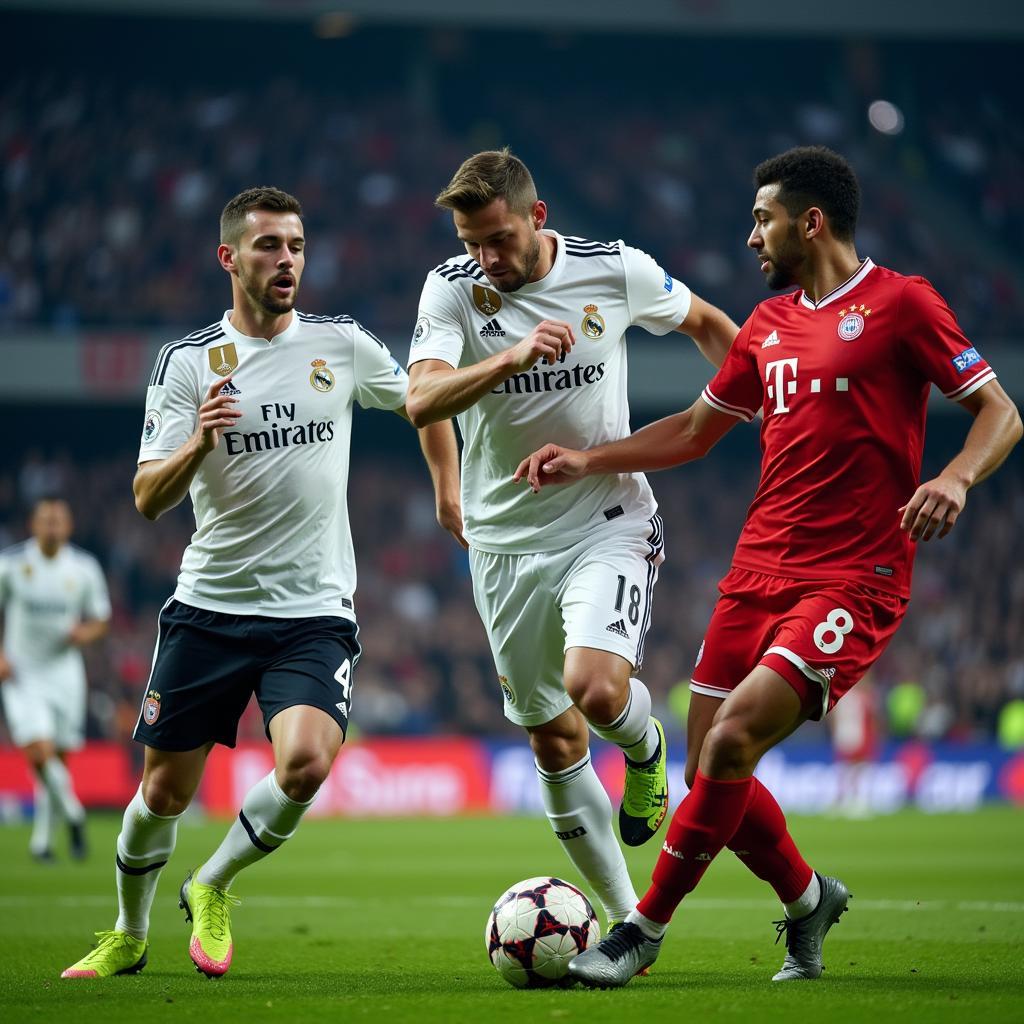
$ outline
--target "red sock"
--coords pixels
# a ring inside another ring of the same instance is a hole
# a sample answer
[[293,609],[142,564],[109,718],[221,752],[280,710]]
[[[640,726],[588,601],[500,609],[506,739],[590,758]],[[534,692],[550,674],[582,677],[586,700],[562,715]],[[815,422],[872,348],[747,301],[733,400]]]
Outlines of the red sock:
[[667,831],[666,839],[652,875],[653,884],[638,904],[637,911],[654,921],[667,924],[681,899],[696,886],[711,861],[731,838],[742,820],[753,778],[724,781],[707,778],[698,771],[692,788],[676,810]]
[[805,892],[810,882],[813,872],[798,850],[789,833],[783,812],[772,795],[757,779],[753,779],[749,800],[743,819],[726,846],[757,876],[772,885],[782,903],[794,902]]

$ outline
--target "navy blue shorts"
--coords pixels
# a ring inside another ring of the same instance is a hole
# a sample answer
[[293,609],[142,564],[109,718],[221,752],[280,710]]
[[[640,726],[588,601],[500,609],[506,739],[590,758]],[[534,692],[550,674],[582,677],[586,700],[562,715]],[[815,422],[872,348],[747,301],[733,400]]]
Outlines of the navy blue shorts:
[[255,693],[269,738],[269,722],[278,712],[295,705],[318,707],[336,720],[344,733],[347,728],[355,666],[361,653],[354,621],[332,616],[289,619],[229,614],[205,610],[171,600],[160,613],[154,664],[133,738],[152,748],[168,751],[191,751],[212,741],[234,748],[238,722],[250,698]]

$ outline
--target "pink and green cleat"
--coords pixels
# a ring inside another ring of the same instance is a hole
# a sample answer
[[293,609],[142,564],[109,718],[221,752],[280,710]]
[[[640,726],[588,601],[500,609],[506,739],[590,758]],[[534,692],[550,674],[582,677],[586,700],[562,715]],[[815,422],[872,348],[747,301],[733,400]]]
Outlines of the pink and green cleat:
[[197,869],[187,875],[180,889],[179,908],[184,909],[186,922],[192,922],[192,931],[189,948],[189,955],[198,971],[211,978],[223,976],[231,966],[233,951],[230,927],[230,910],[232,905],[238,905],[241,901],[229,894],[227,890],[201,883],[196,878]]
[[148,956],[147,942],[118,930],[96,932],[98,941],[94,949],[80,960],[62,972],[61,979],[91,979],[139,973],[146,965]]

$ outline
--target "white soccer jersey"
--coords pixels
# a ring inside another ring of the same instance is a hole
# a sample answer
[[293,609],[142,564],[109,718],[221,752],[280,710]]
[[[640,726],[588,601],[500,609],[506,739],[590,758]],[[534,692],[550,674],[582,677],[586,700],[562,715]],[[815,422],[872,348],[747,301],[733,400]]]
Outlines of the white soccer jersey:
[[219,612],[288,618],[335,615],[354,619],[355,564],[346,500],[353,400],[362,406],[394,410],[405,404],[408,378],[382,342],[350,317],[318,317],[296,312],[287,328],[271,340],[248,338],[230,325],[228,312],[220,322],[166,346],[160,351],[147,394],[147,410],[138,461],[167,458],[196,431],[197,411],[214,379],[230,372],[242,417],[202,462],[189,489],[198,526],[183,557],[175,598],[189,605]]
[[67,640],[72,627],[84,620],[108,620],[111,612],[107,587],[99,564],[92,555],[69,544],[64,544],[53,558],[46,557],[35,540],[31,539],[0,552],[0,607],[4,612],[4,630],[3,649],[14,667],[16,676],[43,668],[58,672],[84,673],[82,655],[78,648],[69,646]]
[[679,326],[689,312],[691,292],[646,254],[621,242],[601,243],[547,232],[558,244],[553,265],[546,277],[507,294],[493,290],[476,261],[467,255],[450,259],[430,272],[424,285],[408,362],[439,358],[454,367],[474,364],[520,341],[544,319],[570,322],[577,340],[572,352],[553,367],[542,362],[510,378],[457,417],[464,442],[462,470],[462,503],[466,538],[476,549],[501,553],[531,553],[571,546],[598,525],[621,516],[649,520],[658,506],[643,474],[600,475],[535,493],[510,479],[520,460],[547,441],[581,449],[620,439],[630,434],[624,332],[634,324],[660,336]]

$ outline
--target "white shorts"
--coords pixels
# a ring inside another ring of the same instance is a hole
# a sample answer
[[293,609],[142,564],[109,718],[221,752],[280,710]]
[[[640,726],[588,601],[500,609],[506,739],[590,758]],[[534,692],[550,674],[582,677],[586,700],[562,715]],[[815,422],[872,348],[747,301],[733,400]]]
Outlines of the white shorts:
[[0,690],[7,727],[16,746],[23,747],[38,740],[51,740],[59,750],[74,750],[83,746],[86,706],[86,681],[83,669],[73,666],[62,666],[57,670],[45,667],[15,667],[15,674],[0,684]]
[[651,520],[622,525],[613,532],[589,537],[569,548],[549,552],[515,555],[469,550],[475,603],[487,632],[503,695],[505,717],[522,726],[546,724],[567,709],[572,703],[563,686],[564,653],[571,647],[587,647],[618,654],[638,670],[642,662],[644,642],[650,625],[653,591],[664,556],[662,519],[656,515]]

